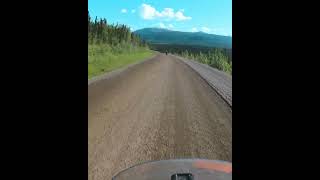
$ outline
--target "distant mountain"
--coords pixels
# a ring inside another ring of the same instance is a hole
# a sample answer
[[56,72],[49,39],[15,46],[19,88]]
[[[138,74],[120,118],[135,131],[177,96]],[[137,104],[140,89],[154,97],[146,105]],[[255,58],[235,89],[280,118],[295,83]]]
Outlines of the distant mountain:
[[232,47],[232,37],[228,36],[217,35],[205,33],[203,32],[186,32],[174,31],[166,29],[158,28],[145,28],[133,32],[138,35],[143,39],[152,44],[173,44],[188,45],[205,46],[209,47],[226,48],[231,49]]

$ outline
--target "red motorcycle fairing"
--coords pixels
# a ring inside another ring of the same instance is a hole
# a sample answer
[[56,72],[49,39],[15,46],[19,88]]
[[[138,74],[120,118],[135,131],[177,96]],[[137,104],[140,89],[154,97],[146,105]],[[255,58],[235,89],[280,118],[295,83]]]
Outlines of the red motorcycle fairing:
[[113,180],[161,180],[179,180],[177,179],[186,180],[232,180],[232,163],[224,161],[213,160],[199,159],[174,159],[172,160],[168,160],[152,161],[136,165],[118,173],[118,174],[113,177]]

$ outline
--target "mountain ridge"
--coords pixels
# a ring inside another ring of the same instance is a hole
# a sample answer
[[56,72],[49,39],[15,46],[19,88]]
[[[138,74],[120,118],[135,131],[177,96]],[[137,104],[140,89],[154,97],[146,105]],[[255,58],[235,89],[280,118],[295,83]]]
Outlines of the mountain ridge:
[[226,36],[213,34],[209,34],[201,31],[197,32],[187,32],[177,31],[161,28],[144,28],[134,31],[133,33],[138,35],[143,39],[149,43],[154,44],[173,44],[190,45],[203,46],[220,48],[224,48],[231,49],[232,47],[232,37],[230,36]]

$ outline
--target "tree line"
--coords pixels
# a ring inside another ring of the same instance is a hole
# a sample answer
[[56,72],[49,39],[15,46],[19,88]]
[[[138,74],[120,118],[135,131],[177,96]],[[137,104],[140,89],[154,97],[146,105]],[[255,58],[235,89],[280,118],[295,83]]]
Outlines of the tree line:
[[200,54],[200,52],[203,54],[210,54],[210,57],[213,53],[217,52],[221,53],[225,56],[226,56],[229,63],[232,61],[232,49],[220,48],[209,47],[205,46],[193,45],[171,44],[154,44],[150,43],[149,46],[152,49],[163,53],[167,51],[168,52],[174,54],[183,54],[181,53],[190,54],[194,54],[192,55]]
[[218,48],[209,47],[203,46],[192,45],[170,44],[150,44],[149,47],[154,50],[162,52],[167,52],[181,56],[191,60],[194,60],[226,72],[230,74],[232,74],[232,49]]
[[226,53],[225,49],[214,48],[209,51],[203,52],[195,52],[186,50],[174,53],[175,54],[179,55],[186,58],[197,61],[201,63],[206,64],[210,66],[226,72],[230,74],[232,74],[232,60]]
[[121,44],[131,44],[137,46],[147,46],[146,42],[145,41],[140,39],[140,37],[131,32],[129,27],[125,25],[120,25],[117,23],[116,25],[112,24],[108,24],[107,19],[103,18],[98,19],[96,16],[94,20],[91,19],[89,12],[88,13],[88,41],[91,45],[93,43],[102,44],[100,43],[108,44],[112,46],[118,45]]

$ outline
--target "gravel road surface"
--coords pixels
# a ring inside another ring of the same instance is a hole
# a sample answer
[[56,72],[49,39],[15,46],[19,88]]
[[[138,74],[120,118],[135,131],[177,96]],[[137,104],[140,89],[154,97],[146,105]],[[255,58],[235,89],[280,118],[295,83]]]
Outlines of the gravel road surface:
[[223,160],[232,162],[232,111],[230,105],[222,99],[200,75],[183,61],[173,56],[159,54],[150,59],[123,69],[88,82],[88,157],[88,166],[89,180],[108,180],[118,172],[124,169],[145,161],[179,158],[199,158]]
[[202,64],[198,62],[192,60],[188,60],[184,58],[172,55],[173,56],[183,61],[187,64],[193,69],[197,72],[208,82],[210,86],[216,90],[231,107],[232,107],[232,76],[224,72],[220,71],[205,64]]

